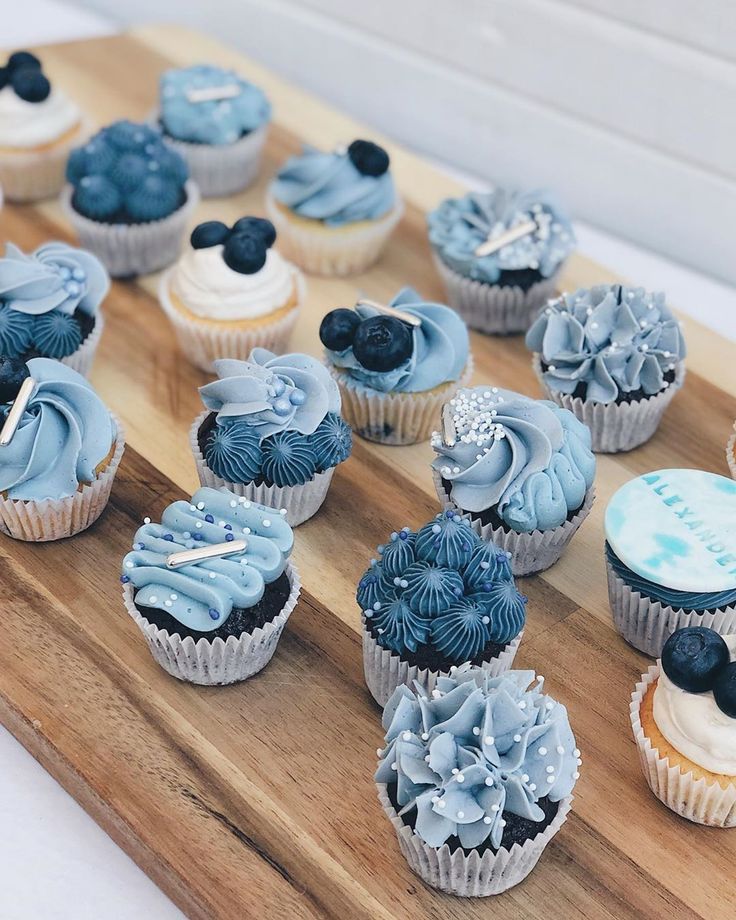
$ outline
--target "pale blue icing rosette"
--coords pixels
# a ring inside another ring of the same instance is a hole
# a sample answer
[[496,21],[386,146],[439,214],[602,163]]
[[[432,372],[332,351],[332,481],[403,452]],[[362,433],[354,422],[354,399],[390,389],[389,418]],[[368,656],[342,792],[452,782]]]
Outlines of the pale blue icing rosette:
[[470,327],[483,332],[505,334],[526,331],[536,310],[554,294],[556,279],[563,264],[577,243],[571,223],[549,192],[543,190],[524,192],[499,188],[487,193],[471,192],[461,198],[446,199],[428,215],[428,230],[436,265],[446,284],[449,303],[461,313]]
[[667,407],[684,380],[686,347],[680,324],[665,301],[664,294],[647,292],[643,289],[614,284],[582,289],[551,302],[540,312],[526,337],[526,345],[534,354],[534,368],[549,397],[572,412],[591,429],[594,450],[604,452],[630,450],[648,440],[655,432]]
[[437,455],[432,464],[436,490],[441,503],[468,516],[478,534],[508,551],[514,573],[521,576],[546,569],[555,563],[590,510],[594,497],[595,457],[591,450],[590,431],[570,412],[548,401],[532,399],[494,386],[459,390],[442,411],[443,427],[432,436],[432,445]]
[[[397,688],[384,709],[385,746],[378,749],[379,763],[375,776],[382,804],[397,833],[399,845],[411,868],[432,886],[459,896],[483,896],[500,893],[519,882],[532,870],[547,843],[564,823],[582,762],[564,706],[543,692],[543,679],[530,671],[509,671],[495,678],[479,668],[464,666],[438,679],[433,689],[419,682]],[[518,831],[521,827],[528,828],[525,840]]]

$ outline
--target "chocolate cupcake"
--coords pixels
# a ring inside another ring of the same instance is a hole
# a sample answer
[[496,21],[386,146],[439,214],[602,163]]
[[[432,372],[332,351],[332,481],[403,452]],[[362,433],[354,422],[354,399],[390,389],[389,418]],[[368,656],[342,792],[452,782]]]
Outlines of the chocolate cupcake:
[[374,560],[358,584],[357,599],[362,612],[364,668],[366,683],[377,702],[383,706],[397,686],[419,680],[432,688],[440,675],[452,672],[457,666],[471,661],[496,676],[509,668],[517,651],[525,621],[526,598],[517,591],[506,552],[480,540],[466,521],[450,510],[439,515],[415,533],[406,527],[391,534],[389,542],[378,547],[379,561]]
[[462,897],[497,895],[522,881],[534,868],[548,842],[562,826],[571,807],[573,791],[582,763],[564,706],[543,693],[543,679],[530,671],[511,671],[494,678],[481,668],[461,667],[450,677],[439,677],[433,690],[418,683],[413,689],[398,687],[383,712],[386,748],[378,750],[379,764],[375,777],[382,805],[396,832],[399,845],[412,870],[431,886]]

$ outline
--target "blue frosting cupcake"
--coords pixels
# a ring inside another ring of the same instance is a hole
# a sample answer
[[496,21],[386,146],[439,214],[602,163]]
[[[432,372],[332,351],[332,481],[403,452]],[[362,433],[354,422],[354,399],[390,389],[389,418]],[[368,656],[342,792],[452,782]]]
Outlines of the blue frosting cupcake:
[[378,547],[379,560],[374,559],[358,585],[357,600],[363,614],[364,634],[364,666],[367,685],[379,703],[384,704],[397,685],[446,673],[469,660],[497,674],[511,666],[524,625],[526,601],[515,586],[507,552],[480,539],[467,521],[451,510],[439,515],[415,533],[407,527],[392,533],[388,542]]
[[565,260],[575,246],[575,237],[570,221],[548,192],[540,191],[523,193],[504,189],[496,189],[488,193],[470,193],[463,197],[447,199],[428,215],[429,236],[438,269],[445,280],[450,304],[462,314],[470,327],[488,333],[509,333],[525,331],[536,310],[553,294],[556,278]]
[[327,313],[320,326],[320,338],[326,350],[326,360],[341,389],[345,415],[355,431],[367,439],[388,444],[408,444],[428,439],[442,404],[459,384],[468,380],[473,369],[467,327],[453,310],[441,304],[424,301],[418,291],[405,287],[386,305],[360,300],[353,310],[342,308]]
[[306,271],[327,275],[344,275],[364,270],[377,260],[390,233],[404,212],[390,172],[390,158],[385,150],[371,141],[355,140],[348,146],[327,153],[306,146],[300,155],[289,159],[271,184],[267,201],[269,217],[277,227],[285,254]]
[[158,119],[165,136],[187,161],[194,179],[205,197],[230,195],[247,187],[256,177],[271,115],[271,106],[264,92],[233,71],[210,65],[196,65],[188,68],[168,70],[161,76]]
[[326,368],[317,360],[305,354],[278,355],[261,348],[255,348],[247,362],[226,358],[215,362],[217,380],[200,388],[200,394],[207,411],[195,421],[191,434],[191,442],[202,485],[226,486],[241,495],[285,510],[293,527],[312,517],[324,501],[335,467],[349,457],[352,447],[352,432],[340,415],[340,393]]

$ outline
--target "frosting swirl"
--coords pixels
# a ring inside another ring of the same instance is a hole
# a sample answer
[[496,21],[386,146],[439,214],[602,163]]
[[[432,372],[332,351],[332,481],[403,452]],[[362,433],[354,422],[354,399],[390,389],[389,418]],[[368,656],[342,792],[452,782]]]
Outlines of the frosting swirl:
[[609,404],[623,394],[641,392],[646,396],[657,394],[670,385],[666,375],[675,371],[686,354],[685,343],[678,323],[661,294],[616,284],[598,286],[564,295],[543,309],[527,334],[526,343],[528,348],[541,356],[544,381],[553,391],[578,395],[589,401]]
[[538,823],[545,818],[539,799],[557,802],[570,795],[577,779],[581,762],[565,707],[542,692],[542,680],[529,671],[511,671],[492,679],[481,668],[461,667],[450,677],[440,677],[432,694],[418,684],[415,691],[401,684],[386,704],[382,720],[386,735],[374,780],[392,787],[401,815],[413,815],[415,833],[430,846],[439,847],[455,835],[466,851],[487,843],[496,850],[502,845],[506,814]]
[[10,444],[0,447],[0,492],[6,492],[10,499],[41,501],[48,498],[59,499],[74,494],[80,485],[95,481],[97,468],[108,455],[117,433],[110,413],[85,378],[69,367],[47,358],[34,358],[26,362],[29,374],[37,384]]
[[[524,193],[503,189],[497,189],[487,193],[471,192],[463,197],[446,199],[428,217],[430,242],[443,262],[461,275],[484,283],[513,282],[513,277],[507,274],[529,269],[546,278],[552,277],[573,249],[576,242],[572,225],[547,192],[539,191]],[[499,236],[531,219],[537,223],[536,230],[488,255],[478,256],[475,251],[482,243]]]
[[81,123],[81,112],[77,105],[60,90],[53,88],[47,98],[39,102],[30,102],[19,97],[11,85],[6,85],[0,91],[0,146],[24,149],[40,147],[58,140]]
[[479,512],[495,508],[501,518],[511,529],[520,532],[551,529],[563,523],[570,512],[580,507],[594,479],[595,457],[591,451],[591,432],[569,412],[548,401],[530,399],[514,392],[481,386],[460,390],[450,402],[457,437],[452,444],[445,443],[438,432],[433,435],[432,446],[439,456],[433,462],[433,467],[450,485],[450,499],[465,512]]

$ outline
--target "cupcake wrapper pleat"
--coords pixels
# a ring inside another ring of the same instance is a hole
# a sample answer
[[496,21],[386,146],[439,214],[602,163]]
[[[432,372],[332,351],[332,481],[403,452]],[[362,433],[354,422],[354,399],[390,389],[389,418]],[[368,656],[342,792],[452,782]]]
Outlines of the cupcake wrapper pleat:
[[[365,627],[365,618],[363,615],[363,651],[364,673],[366,684],[373,697],[380,706],[384,707],[396,688],[401,685],[411,686],[415,680],[427,688],[430,694],[434,687],[439,676],[449,676],[451,672],[437,671],[410,665],[396,654],[380,646]],[[523,635],[523,630],[503,650],[498,656],[482,663],[481,667],[493,677],[498,676],[511,668]]]
[[520,287],[484,283],[465,277],[448,267],[437,255],[433,253],[435,265],[446,286],[448,302],[463,318],[469,327],[487,334],[512,334],[526,332],[540,308],[555,296],[558,272],[550,278],[542,279],[526,290]]
[[9,201],[20,203],[39,201],[57,197],[64,186],[66,164],[71,150],[82,143],[91,130],[88,122],[83,122],[77,131],[62,143],[41,151],[14,151],[10,153],[0,153],[0,182],[5,198]]
[[394,828],[401,851],[413,872],[431,887],[462,897],[483,897],[501,893],[518,884],[533,870],[548,843],[563,825],[571,808],[573,797],[569,796],[561,800],[555,817],[545,830],[522,844],[514,844],[510,851],[503,848],[494,853],[488,850],[482,855],[474,850],[467,854],[460,847],[452,853],[447,843],[439,848],[429,846],[401,820],[392,805],[385,784],[377,784],[379,800]]
[[573,518],[554,528],[543,531],[536,530],[530,533],[513,531],[487,524],[483,524],[452,502],[445,491],[440,473],[433,469],[433,478],[438,498],[444,510],[453,510],[469,521],[474,531],[486,542],[492,543],[510,555],[512,572],[516,576],[525,576],[547,569],[557,562],[567,546],[591,510],[595,497],[595,487],[591,485],[586,494],[582,505]]
[[729,440],[727,446],[727,450],[726,452],[728,465],[731,473],[732,478],[736,479],[736,433],[734,433]]
[[102,312],[98,312],[95,319],[95,324],[91,332],[74,353],[66,357],[61,359],[61,362],[86,377],[89,376],[94,359],[102,334],[104,327],[104,320]]
[[133,590],[130,583],[123,585],[123,599],[127,611],[145,637],[152,655],[159,665],[172,676],[180,680],[202,685],[225,685],[246,680],[264,668],[271,660],[286,623],[297,603],[301,588],[298,572],[293,565],[287,563],[286,573],[292,588],[283,610],[270,622],[238,637],[230,636],[225,640],[219,637],[209,640],[203,637],[195,641],[190,635],[182,639],[178,633],[172,634],[148,621],[135,606]]
[[722,635],[736,634],[736,604],[713,611],[697,612],[678,609],[641,595],[622,580],[607,560],[606,564],[609,600],[615,627],[625,640],[640,651],[655,658],[660,656],[663,646],[671,634],[679,629],[690,626],[702,626],[710,628]]
[[61,203],[66,216],[73,226],[83,247],[89,250],[101,260],[112,277],[127,277],[152,273],[172,264],[178,258],[189,220],[199,201],[199,192],[195,182],[188,180],[185,187],[186,202],[172,214],[160,220],[137,224],[107,224],[91,220],[78,213],[72,206],[72,186],[66,186],[62,192]]
[[199,415],[190,429],[190,444],[201,485],[213,488],[225,488],[254,502],[279,510],[285,509],[287,522],[293,527],[299,526],[314,515],[324,502],[334,471],[334,467],[320,473],[316,473],[312,479],[301,485],[280,487],[275,485],[245,483],[231,483],[214,474],[207,465],[198,444],[198,431],[206,417],[211,413],[207,410]]
[[97,520],[108,503],[115,475],[124,451],[125,443],[124,430],[119,420],[113,415],[117,429],[115,450],[111,460],[94,482],[84,485],[72,495],[61,499],[45,499],[41,501],[24,501],[0,497],[0,531],[16,539],[31,542],[52,541],[72,536],[85,530]]
[[696,779],[692,773],[683,772],[679,766],[671,766],[668,758],[663,758],[645,734],[640,721],[641,704],[652,683],[659,677],[660,669],[659,664],[651,666],[638,683],[631,697],[630,718],[644,776],[651,790],[657,798],[678,815],[696,823],[716,827],[736,827],[736,780],[728,789],[723,789],[718,782],[708,783],[705,778]]
[[589,402],[551,389],[545,382],[539,355],[533,356],[533,368],[548,398],[571,412],[591,430],[592,451],[603,453],[611,453],[628,451],[646,442],[654,435],[669,404],[683,383],[685,375],[684,363],[680,362],[675,373],[675,380],[664,390],[653,396],[630,403],[617,403],[605,404]]

